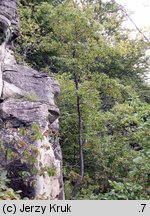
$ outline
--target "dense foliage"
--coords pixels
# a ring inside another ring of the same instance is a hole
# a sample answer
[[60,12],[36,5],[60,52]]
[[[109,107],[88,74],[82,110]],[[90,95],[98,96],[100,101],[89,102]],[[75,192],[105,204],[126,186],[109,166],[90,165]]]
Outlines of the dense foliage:
[[[66,198],[70,199],[74,198],[79,199],[149,199],[150,195],[150,104],[149,87],[143,82],[142,77],[149,68],[148,58],[145,54],[149,47],[140,34],[134,39],[130,36],[130,30],[123,28],[122,23],[127,17],[115,2],[110,2],[104,3],[100,0],[96,1],[84,1],[79,4],[71,0],[61,1],[35,0],[20,0],[20,4],[19,8],[21,27],[20,36],[15,43],[14,48],[18,62],[28,64],[41,71],[43,70],[55,76],[61,85],[61,93],[58,99],[59,106],[61,110],[60,121],[60,142],[62,147],[63,155],[64,178]],[[80,175],[81,163],[81,158],[84,166],[80,186],[73,197],[72,192]],[[79,124],[79,119],[83,125]],[[82,142],[78,142],[80,138]]]

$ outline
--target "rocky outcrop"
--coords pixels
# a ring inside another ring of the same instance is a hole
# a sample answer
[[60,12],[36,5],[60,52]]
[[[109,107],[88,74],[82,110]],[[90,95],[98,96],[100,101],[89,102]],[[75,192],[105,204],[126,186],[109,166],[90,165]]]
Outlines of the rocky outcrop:
[[15,60],[13,52],[11,50],[11,45],[14,39],[18,36],[19,28],[17,10],[17,0],[0,0],[0,145],[0,165],[7,170],[10,180],[10,186],[16,190],[21,190],[22,197],[27,197],[33,199],[64,199],[63,183],[62,176],[62,156],[58,138],[59,122],[58,124],[59,110],[55,103],[55,99],[59,93],[60,89],[58,84],[54,78],[45,73],[40,73],[35,70],[25,66],[18,65]]

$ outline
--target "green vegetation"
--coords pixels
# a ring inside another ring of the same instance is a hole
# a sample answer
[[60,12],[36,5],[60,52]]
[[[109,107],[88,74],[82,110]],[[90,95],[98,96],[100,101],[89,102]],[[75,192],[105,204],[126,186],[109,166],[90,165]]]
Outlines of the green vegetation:
[[[17,183],[21,188],[29,188],[34,191],[36,182],[35,176],[39,175],[45,177],[46,175],[51,176],[56,176],[56,169],[52,166],[50,167],[44,164],[44,162],[39,162],[38,160],[40,153],[38,148],[35,142],[40,140],[42,142],[44,139],[44,134],[42,134],[39,124],[33,123],[31,128],[21,127],[13,130],[16,132],[16,137],[6,146],[1,139],[0,142],[0,149],[1,165],[3,168],[0,167],[0,200],[8,200],[29,199],[33,199],[33,196],[29,197],[29,194],[26,194],[26,191],[15,191]],[[43,145],[43,148],[48,148]],[[44,197],[43,195],[43,199],[47,199]],[[50,134],[52,139],[51,132]]]
[[20,191],[15,192],[15,191],[7,186],[7,185],[9,182],[8,178],[7,177],[7,172],[5,170],[1,169],[0,170],[0,200],[19,200],[20,198]]
[[[140,33],[134,40],[130,36],[131,30],[123,28],[122,24],[126,17],[115,2],[104,3],[100,0],[94,1],[82,1],[82,4],[78,4],[71,0],[61,1],[35,0],[20,0],[19,11],[21,23],[21,31],[20,36],[15,43],[15,51],[18,62],[27,64],[41,71],[45,71],[54,75],[61,85],[61,93],[58,99],[58,103],[61,110],[60,123],[60,142],[63,153],[64,176],[66,199],[150,199],[150,95],[149,86],[144,83],[142,77],[149,69],[149,61],[148,57],[145,53],[149,48],[149,43],[145,41]],[[55,170],[50,170],[50,175],[54,174]]]

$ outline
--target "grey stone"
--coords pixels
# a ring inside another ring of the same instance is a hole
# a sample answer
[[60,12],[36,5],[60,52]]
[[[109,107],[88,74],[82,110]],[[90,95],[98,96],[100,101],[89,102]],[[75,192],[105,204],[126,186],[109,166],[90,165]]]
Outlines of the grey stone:
[[20,89],[16,86],[13,84],[9,83],[5,81],[3,83],[3,91],[2,96],[3,100],[5,97],[5,99],[11,97],[15,97],[19,96],[17,97],[21,96],[23,97],[26,93],[26,92],[21,89]]
[[17,7],[18,3],[17,0],[1,0],[0,3],[0,22],[2,27],[3,25],[3,29],[6,35],[6,31],[7,33],[9,29],[11,32],[11,37],[9,37],[9,41],[11,41],[13,38],[18,36],[19,32],[19,28],[18,13]]
[[[17,64],[13,53],[11,49],[11,43],[19,33],[19,27],[17,7],[17,0],[0,0],[0,139],[1,143],[0,148],[0,166],[7,170],[11,187],[15,190],[22,190],[21,196],[33,199],[64,199],[64,192],[62,172],[62,154],[58,139],[59,123],[59,109],[55,103],[56,98],[60,91],[59,85],[55,79],[46,73],[37,71],[31,68]],[[23,181],[23,172],[25,176]]]
[[37,100],[41,101],[46,102],[49,106],[54,105],[54,96],[58,94],[59,92],[59,86],[57,82],[56,82],[54,78],[50,77],[47,75],[41,74],[37,74],[37,71],[31,69],[27,67],[19,65],[15,65],[15,67],[8,66],[10,67],[8,68],[4,68],[3,73],[3,80],[7,82],[12,83],[19,88],[27,92],[32,96],[33,95],[37,97]]

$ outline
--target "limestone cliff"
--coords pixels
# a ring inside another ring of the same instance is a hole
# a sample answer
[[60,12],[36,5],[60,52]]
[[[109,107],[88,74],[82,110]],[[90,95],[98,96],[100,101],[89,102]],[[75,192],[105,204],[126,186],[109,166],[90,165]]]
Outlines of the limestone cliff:
[[55,99],[60,91],[59,85],[54,78],[45,73],[40,73],[35,70],[28,67],[17,64],[11,47],[14,39],[19,35],[19,26],[17,8],[17,0],[0,0],[0,144],[1,142],[0,149],[0,166],[7,170],[10,181],[10,186],[16,190],[22,190],[22,197],[28,197],[32,199],[64,199],[63,183],[62,176],[62,157],[58,139],[58,135],[59,123],[58,125],[59,109],[55,103]]

